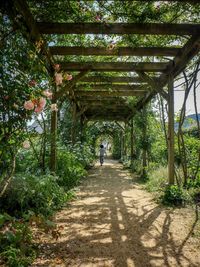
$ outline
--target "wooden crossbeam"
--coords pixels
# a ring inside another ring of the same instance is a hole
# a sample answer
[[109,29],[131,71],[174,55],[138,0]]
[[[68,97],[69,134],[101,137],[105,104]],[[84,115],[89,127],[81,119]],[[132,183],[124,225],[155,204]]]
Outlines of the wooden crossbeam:
[[[200,49],[200,38],[197,34],[196,36],[192,36],[187,42],[178,54],[174,59],[172,65],[168,66],[167,70],[162,74],[158,80],[158,84],[162,87],[163,87],[167,84],[169,75],[172,75],[174,78],[181,73],[181,71],[185,69],[187,65],[192,58],[199,53]],[[156,92],[153,92],[148,95],[146,95],[137,103],[136,108],[138,110],[142,109],[151,99],[155,96]]]
[[82,78],[80,82],[87,83],[87,82],[96,83],[105,83],[103,82],[112,83],[143,83],[143,79],[142,79],[139,77],[124,77],[126,76],[119,77],[121,76],[117,77],[100,76],[90,76],[86,77],[86,76]]
[[40,44],[40,54],[45,57],[45,58],[47,65],[45,65],[45,66],[52,77],[53,73],[54,75],[54,71],[53,67],[54,63],[51,56],[50,52],[45,41],[42,37],[37,26],[37,24],[34,19],[34,18],[31,13],[28,5],[26,1],[24,0],[11,0],[7,2],[10,2],[11,6],[16,6],[14,7],[18,10],[16,12],[21,15],[24,21],[24,23],[26,27],[26,29],[29,35],[28,39],[30,39],[35,45]]
[[193,57],[199,53],[200,49],[200,35],[194,35],[196,36],[192,36],[173,60],[173,65],[169,65],[163,75],[161,75],[160,80],[165,84],[167,83],[168,75],[172,75],[174,78],[182,72],[185,68],[188,63]]
[[41,22],[37,22],[37,26],[39,29],[40,33],[45,34],[121,34],[119,35],[126,34],[135,34],[168,35],[190,35],[199,34],[200,30],[200,25],[194,24],[176,24],[170,23],[172,24],[166,23],[144,23],[146,24],[138,23],[96,23],[98,22],[92,23],[59,23]]
[[151,62],[86,62],[82,63],[74,62],[61,62],[61,67],[63,70],[72,71],[81,71],[85,70],[96,71],[101,71],[124,72],[140,71],[151,72],[161,72],[165,70],[169,63]]
[[90,71],[88,70],[84,70],[82,71],[73,78],[73,80],[69,82],[68,86],[62,87],[56,94],[56,99],[58,99],[65,95],[67,92],[71,91],[74,86],[75,86],[78,81],[82,79],[82,77],[83,77]]
[[87,56],[91,55],[102,56],[171,56],[171,57],[176,55],[180,50],[180,48],[164,47],[141,47],[137,48],[127,47],[117,47],[113,49],[109,49],[104,47],[80,47],[76,46],[72,47],[62,46],[50,46],[49,48],[52,55],[78,55]]
[[115,96],[139,96],[144,95],[144,92],[142,91],[134,91],[130,90],[118,91],[80,91],[76,90],[75,92],[74,90],[74,95],[77,96],[105,96],[107,97],[112,96],[110,97]]
[[86,86],[82,85],[78,85],[73,89],[78,90],[84,90],[84,89],[89,87],[91,91],[92,90],[100,90],[104,91],[109,90],[124,91],[128,90],[137,91],[148,91],[148,86],[140,85],[115,85],[103,84],[99,84],[97,85],[88,85]]
[[160,87],[159,83],[158,83],[152,78],[145,73],[143,72],[137,72],[140,77],[149,84],[152,90],[154,90],[162,95],[165,99],[166,100],[168,100],[168,94],[164,91],[162,87]]

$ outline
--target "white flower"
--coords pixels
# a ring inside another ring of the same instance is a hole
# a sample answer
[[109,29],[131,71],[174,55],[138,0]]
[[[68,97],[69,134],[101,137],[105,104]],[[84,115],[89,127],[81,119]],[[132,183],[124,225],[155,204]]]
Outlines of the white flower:
[[58,111],[57,104],[51,104],[51,111],[56,111],[57,112]]

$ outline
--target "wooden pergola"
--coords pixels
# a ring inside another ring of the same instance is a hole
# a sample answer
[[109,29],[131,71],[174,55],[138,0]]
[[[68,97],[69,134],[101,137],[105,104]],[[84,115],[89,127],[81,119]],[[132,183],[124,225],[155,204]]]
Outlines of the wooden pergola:
[[[11,16],[21,14],[32,42],[36,43],[42,41],[41,53],[45,58],[50,75],[54,76],[54,56],[121,56],[119,57],[132,56],[137,57],[138,62],[70,62],[64,61],[58,62],[61,66],[61,70],[77,74],[73,75],[74,79],[61,88],[55,88],[54,96],[52,102],[55,103],[60,99],[64,100],[69,99],[73,105],[73,117],[75,121],[79,117],[91,120],[116,120],[128,122],[133,115],[138,111],[144,108],[147,103],[158,93],[168,102],[168,151],[169,183],[174,184],[174,78],[184,70],[191,59],[198,54],[200,47],[200,24],[196,24],[140,23],[103,23],[99,22],[91,23],[59,23],[35,21],[28,5],[25,0],[9,0],[5,5]],[[171,35],[182,36],[186,36],[189,38],[182,47],[116,47],[109,49],[104,47],[60,46],[47,46],[45,39],[45,35],[63,35],[78,34],[125,35],[149,35],[166,36]],[[57,113],[53,111],[51,121],[51,131],[52,135],[51,154],[51,169],[55,171],[56,157],[56,141]],[[163,58],[160,62],[144,62],[142,58],[146,56],[158,56]],[[125,100],[130,96],[135,97],[135,107],[130,107]],[[193,0],[189,1],[179,1],[180,3],[185,2],[198,5],[199,1]],[[115,76],[110,77],[104,73],[114,72]],[[170,60],[166,61],[163,57],[170,57]]]

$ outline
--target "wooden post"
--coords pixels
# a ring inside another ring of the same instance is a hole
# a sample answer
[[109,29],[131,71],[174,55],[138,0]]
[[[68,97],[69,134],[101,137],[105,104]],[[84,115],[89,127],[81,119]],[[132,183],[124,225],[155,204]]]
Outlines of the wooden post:
[[125,128],[124,132],[124,136],[123,140],[124,146],[124,158],[126,161],[127,155],[127,131],[126,133],[127,129],[127,125],[125,122],[124,130]]
[[76,132],[76,108],[77,110],[76,104],[77,103],[73,102],[72,113],[72,120],[71,135],[71,140],[73,145],[75,144]]
[[131,169],[133,169],[133,164],[134,150],[134,146],[133,148],[134,144],[134,141],[133,143],[134,139],[133,126],[133,119],[131,119],[131,129],[130,127],[131,131]]
[[175,172],[174,161],[174,91],[173,78],[170,74],[168,81],[168,93],[169,97],[168,102],[168,181],[170,185],[173,185],[174,183],[174,176]]
[[[51,147],[50,164],[50,169],[52,172],[56,172],[56,147],[57,131],[57,110],[56,112],[55,110],[51,112]],[[56,102],[55,94],[52,99],[52,104],[56,104],[57,100]]]
[[121,139],[120,137],[121,141],[121,160],[123,160],[124,152],[124,142],[123,138],[124,140],[123,132],[121,129]]
[[143,138],[144,146],[142,152],[142,177],[145,178],[146,178],[147,172],[147,144],[147,118],[146,109],[144,106],[143,111]]

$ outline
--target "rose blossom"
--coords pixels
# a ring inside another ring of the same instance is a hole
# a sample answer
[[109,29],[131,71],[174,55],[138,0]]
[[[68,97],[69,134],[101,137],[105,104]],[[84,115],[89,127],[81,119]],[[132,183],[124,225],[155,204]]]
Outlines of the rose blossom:
[[116,47],[115,46],[114,44],[110,44],[108,47],[108,50],[112,50]]
[[23,143],[23,148],[28,149],[30,148],[30,142],[27,140],[26,139]]
[[60,69],[60,64],[54,64],[54,67],[55,71],[59,71]]
[[67,73],[65,76],[66,80],[70,81],[71,79],[72,81],[73,77],[72,75]]
[[47,98],[52,99],[52,97],[53,93],[51,91],[47,90],[45,90],[45,92],[44,90],[42,94],[47,97]]
[[34,80],[30,80],[32,81],[29,81],[28,85],[32,87],[33,87],[38,83]]
[[45,107],[46,103],[46,99],[42,97],[40,97],[38,102],[38,106],[42,108],[43,109]]
[[61,73],[56,73],[55,76],[55,82],[57,86],[62,84],[63,78]]
[[56,111],[57,112],[58,111],[57,104],[51,104],[51,111]]
[[34,111],[37,113],[41,113],[43,110],[44,109],[40,106],[37,106]]
[[25,109],[28,110],[33,110],[34,108],[34,104],[30,99],[29,101],[25,101],[24,106]]

